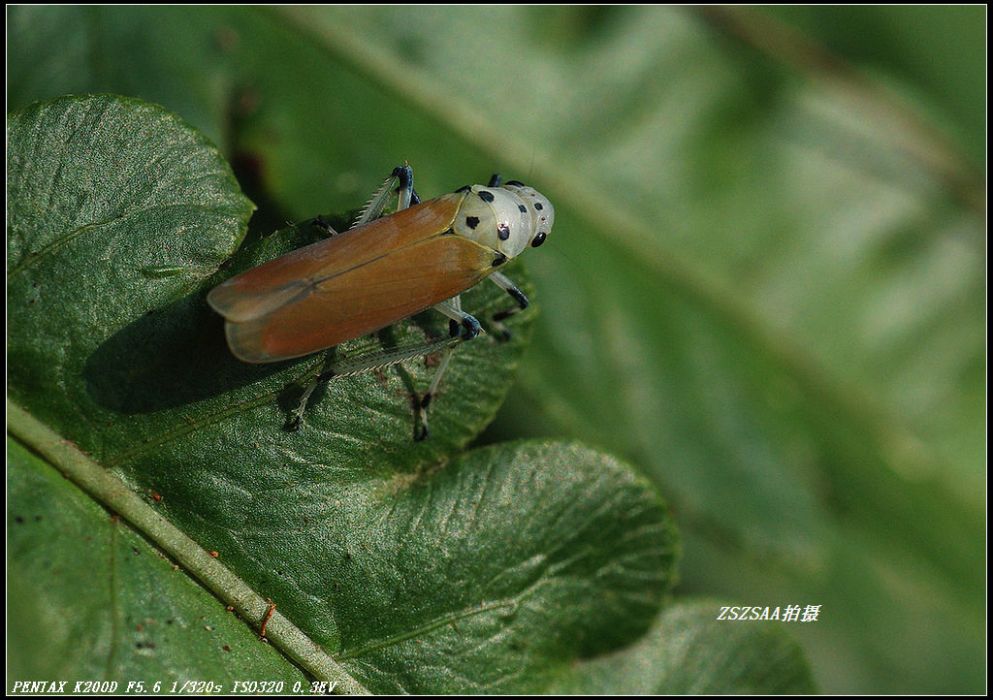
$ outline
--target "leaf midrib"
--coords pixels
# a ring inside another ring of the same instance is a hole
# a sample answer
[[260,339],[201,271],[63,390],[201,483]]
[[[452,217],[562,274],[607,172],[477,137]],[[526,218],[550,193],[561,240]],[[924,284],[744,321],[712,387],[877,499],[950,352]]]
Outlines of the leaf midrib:
[[[156,511],[107,469],[93,461],[74,445],[54,432],[16,404],[7,399],[8,433],[28,450],[57,470],[96,501],[126,520],[139,533],[177,562],[207,590],[235,609],[243,620],[263,620],[269,608],[269,602]],[[368,690],[345,670],[311,638],[281,614],[275,613],[268,622],[266,638],[292,663],[318,679],[335,682],[335,691],[352,694],[369,694]]]

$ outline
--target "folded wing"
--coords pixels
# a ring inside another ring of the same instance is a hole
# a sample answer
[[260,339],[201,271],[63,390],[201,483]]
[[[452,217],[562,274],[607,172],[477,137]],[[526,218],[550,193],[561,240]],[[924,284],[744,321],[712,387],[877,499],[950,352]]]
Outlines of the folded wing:
[[229,347],[240,360],[257,364],[299,357],[375,331],[432,306],[475,285],[491,271],[495,252],[448,231],[464,194],[460,193],[439,198],[297,251],[235,277],[214,289],[207,297],[212,307],[227,318],[226,331]]

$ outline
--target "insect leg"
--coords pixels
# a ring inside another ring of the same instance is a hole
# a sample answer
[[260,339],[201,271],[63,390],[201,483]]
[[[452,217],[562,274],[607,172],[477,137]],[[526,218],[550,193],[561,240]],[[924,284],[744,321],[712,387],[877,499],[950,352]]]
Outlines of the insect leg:
[[[482,329],[474,317],[461,311],[459,300],[456,296],[452,302],[445,302],[437,307],[452,319],[450,338],[443,341],[435,341],[403,350],[396,349],[370,353],[342,362],[336,361],[333,349],[327,353],[322,370],[305,386],[299,403],[292,413],[286,427],[291,430],[299,430],[309,399],[319,385],[336,377],[353,375],[394,365],[406,359],[443,350],[443,354],[440,366],[425,397],[412,396],[423,419],[415,435],[416,440],[427,438],[426,408],[449,362],[454,346],[460,342],[474,338]],[[408,163],[396,168],[372,196],[350,229],[356,228],[376,219],[382,215],[391,194],[395,191],[398,195],[397,212],[420,203],[420,198],[413,186],[413,172]],[[334,230],[319,216],[314,223],[335,234]]]
[[494,314],[492,318],[494,328],[497,330],[497,336],[500,340],[505,341],[509,340],[511,336],[510,332],[505,326],[502,321],[525,309],[529,306],[529,301],[527,297],[513,282],[510,278],[503,274],[498,272],[493,272],[488,278],[503,289],[517,302],[517,306]]
[[401,211],[411,206],[412,200],[414,196],[413,179],[413,172],[411,167],[407,163],[394,169],[393,174],[398,180],[397,190],[398,194],[398,200],[397,211]]
[[502,184],[503,178],[499,173],[494,173],[491,177],[489,181],[487,186],[493,188],[498,187]]
[[451,337],[443,339],[411,344],[387,349],[380,349],[344,358],[337,357],[335,350],[329,351],[320,370],[311,377],[296,408],[292,411],[286,425],[286,429],[293,431],[299,430],[310,397],[315,389],[321,384],[338,378],[354,376],[367,372],[387,368],[408,360],[442,351],[446,352],[464,341],[461,337]]
[[415,398],[419,416],[419,428],[415,429],[415,441],[421,441],[427,438],[429,434],[428,417],[428,409],[433,398],[437,392],[442,378],[449,365],[455,350],[456,345],[452,345],[443,350],[440,361],[427,391],[423,396]]
[[312,220],[312,225],[321,230],[325,236],[329,238],[338,235],[339,232],[335,230],[327,220],[323,216],[319,215]]
[[383,212],[390,197],[394,192],[398,192],[398,202],[397,211],[407,208],[413,203],[419,203],[420,200],[413,188],[413,170],[408,164],[395,167],[390,175],[374,193],[350,228],[354,229],[380,217]]
[[[420,397],[413,397],[418,410],[419,428],[415,429],[415,441],[425,440],[429,436],[428,411],[431,402],[452,359],[457,343],[453,343],[444,349],[441,359],[426,393]],[[449,317],[450,321],[450,336],[454,339],[465,341],[475,338],[482,330],[478,321],[472,316],[461,309],[460,296],[456,296],[435,306],[435,309]]]
[[[460,295],[434,306],[435,309],[450,318],[450,336],[469,341],[482,331],[477,320],[461,309]],[[418,408],[420,428],[415,435],[415,440],[424,440],[428,435],[428,408],[441,383],[442,378],[450,363],[457,346],[455,342],[444,349],[441,359],[426,393],[418,400],[414,397]],[[528,307],[529,302],[526,296],[506,275],[498,272],[490,274],[490,279],[508,293],[517,303],[516,307],[498,313],[493,316],[494,326],[498,329],[501,340],[509,340],[510,333],[501,322],[505,319]],[[499,181],[499,175],[493,175],[490,187],[494,180]]]
[[470,340],[476,337],[482,330],[481,326],[476,318],[461,309],[460,296],[451,298],[432,307],[446,316],[450,319],[450,334],[453,338],[457,335],[464,340]]
[[296,407],[292,410],[288,419],[285,425],[286,430],[294,432],[299,431],[302,426],[303,421],[303,417],[312,394],[321,383],[315,379],[305,386],[301,397]]

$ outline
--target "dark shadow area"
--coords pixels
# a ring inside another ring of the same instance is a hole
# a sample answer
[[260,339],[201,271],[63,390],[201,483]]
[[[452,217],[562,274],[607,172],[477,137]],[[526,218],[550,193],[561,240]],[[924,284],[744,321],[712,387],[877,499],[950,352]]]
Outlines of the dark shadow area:
[[88,359],[84,372],[88,391],[97,403],[110,410],[125,414],[148,413],[199,401],[266,378],[299,360],[262,365],[250,365],[235,358],[227,347],[223,329],[223,320],[206,305],[205,290],[200,290],[164,308],[150,312],[108,338]]
[[[314,355],[278,363],[255,365],[242,362],[232,355],[226,344],[223,319],[206,305],[206,288],[192,293],[168,306],[148,313],[111,336],[91,354],[84,369],[87,391],[101,407],[123,414],[144,414],[201,401],[265,379],[295,364],[314,363]],[[429,310],[411,319],[428,338],[436,338],[446,327],[435,312]],[[298,405],[303,393],[303,385],[289,383],[279,397],[280,406],[287,414]],[[393,328],[385,328],[376,335],[384,349],[398,346],[398,340]],[[402,366],[398,365],[391,370],[398,372],[409,392],[415,394],[412,379]],[[307,404],[314,405],[322,400],[327,388],[323,385],[315,390]]]
[[147,313],[104,341],[88,359],[84,371],[88,391],[98,404],[113,411],[126,414],[148,413],[202,400],[266,378],[296,363],[307,362],[306,358],[263,365],[251,365],[240,361],[230,353],[224,335],[224,321],[206,303],[206,292],[225,279],[321,238],[321,230],[310,220],[246,242],[202,288],[165,307]]

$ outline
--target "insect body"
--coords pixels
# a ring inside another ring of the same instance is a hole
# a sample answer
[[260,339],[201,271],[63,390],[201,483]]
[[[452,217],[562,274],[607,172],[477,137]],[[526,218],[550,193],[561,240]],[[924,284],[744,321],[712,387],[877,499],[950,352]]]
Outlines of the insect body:
[[[248,363],[267,363],[304,356],[375,331],[432,307],[453,319],[453,335],[468,341],[481,330],[477,320],[460,309],[459,294],[488,277],[508,292],[523,309],[528,300],[498,268],[530,246],[542,245],[555,221],[552,204],[536,190],[514,181],[501,185],[496,175],[487,186],[475,185],[419,204],[409,166],[396,168],[350,230],[310,245],[236,276],[213,289],[206,300],[224,319],[228,345],[235,356]],[[450,345],[427,394],[419,400],[423,417],[452,352]],[[398,212],[379,218],[392,191],[398,191]]]

